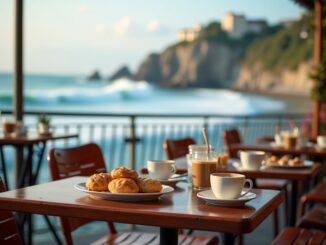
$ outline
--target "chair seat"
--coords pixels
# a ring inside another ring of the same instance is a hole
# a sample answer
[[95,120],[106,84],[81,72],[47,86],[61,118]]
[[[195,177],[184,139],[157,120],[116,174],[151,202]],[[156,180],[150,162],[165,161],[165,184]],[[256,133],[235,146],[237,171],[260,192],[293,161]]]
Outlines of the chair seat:
[[274,245],[303,244],[310,245],[314,245],[325,244],[326,242],[326,233],[321,231],[309,230],[296,227],[290,227],[286,228],[276,237],[272,243]]
[[326,232],[326,206],[324,205],[316,205],[309,211],[298,221],[297,226],[304,228],[313,229],[317,229]]
[[287,180],[269,179],[256,179],[256,184],[257,188],[264,189],[281,190],[285,189],[288,182]]
[[[140,245],[145,244],[150,245],[159,244],[160,239],[159,234],[155,233],[131,232],[120,232],[115,234],[111,234],[100,239],[91,244],[94,245],[101,245],[105,244],[108,245],[127,244]],[[191,245],[214,245],[218,244],[218,239],[216,236],[196,235],[188,235],[178,234],[178,244]]]

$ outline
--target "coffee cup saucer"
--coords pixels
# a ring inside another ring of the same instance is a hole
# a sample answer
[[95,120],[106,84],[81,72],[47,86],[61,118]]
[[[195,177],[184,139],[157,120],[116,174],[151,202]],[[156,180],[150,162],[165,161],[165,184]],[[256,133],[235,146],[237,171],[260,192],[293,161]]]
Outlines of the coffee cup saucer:
[[[175,187],[178,182],[187,180],[186,176],[177,174],[175,174],[171,176],[172,177],[166,180],[157,179],[155,179],[161,183],[161,184],[166,185],[173,187]],[[145,176],[148,177],[150,176]]]
[[[238,170],[239,171],[246,171],[244,170],[249,171],[256,171],[258,170],[253,170],[245,169],[243,168],[241,162],[234,162],[233,161],[232,166]],[[262,170],[266,168],[266,166],[264,165],[262,165],[259,170]]]
[[[206,190],[197,193],[197,197],[206,201],[207,204],[212,205],[218,206],[233,207],[243,206],[245,203],[256,198],[257,196],[255,193],[251,192],[249,192],[243,196],[240,197],[235,199],[217,199],[214,194],[212,190]],[[244,191],[241,192],[244,193]]]
[[275,142],[270,142],[270,146],[274,148],[279,148],[283,147],[283,144],[280,144],[274,141]]

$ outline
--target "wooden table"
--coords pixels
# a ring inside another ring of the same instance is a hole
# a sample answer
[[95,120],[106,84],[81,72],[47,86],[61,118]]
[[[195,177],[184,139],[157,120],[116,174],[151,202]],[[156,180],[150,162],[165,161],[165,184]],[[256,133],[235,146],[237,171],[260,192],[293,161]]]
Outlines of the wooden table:
[[251,145],[241,144],[234,144],[229,147],[234,151],[247,150],[264,151],[272,154],[279,155],[283,155],[287,154],[292,155],[303,155],[311,157],[326,157],[326,149],[321,149],[317,147],[302,147],[304,148],[297,147],[295,148],[287,149],[283,147],[277,147],[273,146],[270,144],[255,144]]
[[271,190],[262,190],[256,189],[252,191],[257,194],[257,198],[248,202],[244,207],[222,207],[206,205],[204,201],[197,198],[196,192],[191,189],[187,183],[178,183],[179,187],[171,194],[162,197],[157,201],[133,203],[129,202],[116,202],[104,200],[97,200],[93,199],[86,194],[73,188],[74,184],[85,182],[87,177],[73,177],[70,178],[43,184],[28,187],[21,189],[0,193],[0,209],[51,215],[101,220],[124,223],[148,225],[153,226],[160,227],[161,240],[161,244],[174,241],[168,245],[176,244],[177,240],[177,229],[181,228],[222,232],[224,233],[224,242],[228,244],[233,243],[235,234],[251,232],[282,203],[284,198],[282,192]]
[[[15,146],[13,147],[18,148],[27,148],[27,156],[22,165],[18,169],[21,171],[16,171],[15,176],[16,183],[16,187],[18,188],[35,184],[39,173],[43,157],[46,147],[46,143],[51,140],[55,140],[73,138],[79,136],[76,134],[58,134],[40,135],[35,133],[33,134],[28,134],[25,136],[8,136],[0,135],[0,158],[4,174],[4,181],[6,185],[7,189],[9,189],[4,152],[3,151],[3,147],[7,145]],[[38,160],[36,163],[35,168],[33,162],[34,155],[38,155]]]
[[[79,136],[76,134],[56,134],[40,135],[35,133],[33,134],[28,134],[25,136],[8,136],[0,135],[0,158],[3,170],[4,179],[5,183],[7,189],[9,189],[5,158],[4,154],[3,147],[8,145],[13,146],[16,148],[27,148],[27,156],[20,167],[17,166],[18,171],[15,172],[16,187],[19,188],[27,186],[35,185],[39,174],[44,154],[46,147],[46,143],[51,140],[58,140],[72,138]],[[28,244],[32,244],[32,237],[33,223],[31,215],[19,215],[19,225],[23,231],[25,226],[26,222],[28,231],[27,238],[23,237],[24,241],[28,241]],[[57,234],[53,226],[47,216],[44,216],[45,221],[55,238],[58,243],[60,243],[60,239]],[[32,161],[37,154],[38,158],[36,162]]]
[[298,168],[294,169],[284,168],[277,168],[267,167],[260,170],[255,171],[249,170],[240,170],[232,166],[230,163],[227,168],[218,169],[219,172],[235,172],[243,174],[248,178],[255,179],[259,178],[266,179],[282,179],[289,180],[291,184],[290,212],[289,223],[291,226],[295,225],[297,213],[298,189],[298,181],[311,181],[315,179],[318,175],[320,171],[321,167],[321,163],[316,163],[311,166],[313,167],[305,168]]

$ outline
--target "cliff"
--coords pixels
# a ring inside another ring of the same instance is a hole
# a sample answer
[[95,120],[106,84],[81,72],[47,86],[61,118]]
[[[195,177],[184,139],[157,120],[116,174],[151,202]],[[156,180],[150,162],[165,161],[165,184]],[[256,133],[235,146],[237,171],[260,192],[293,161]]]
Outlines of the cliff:
[[302,39],[301,33],[309,18],[305,17],[289,26],[275,26],[269,27],[260,34],[249,33],[239,40],[230,39],[227,34],[220,30],[218,23],[211,24],[204,31],[202,35],[192,42],[179,43],[168,48],[159,54],[152,54],[145,58],[134,76],[135,80],[145,80],[156,84],[162,87],[199,87],[232,88],[249,91],[304,93],[308,93],[310,86],[308,75],[311,67],[312,45],[312,39],[311,35]]
[[168,48],[160,54],[150,54],[141,65],[135,75],[135,80],[146,80],[157,84],[164,87],[228,87],[235,79],[239,71],[240,59],[242,51],[241,47],[235,48],[227,45],[221,42],[210,40],[202,40],[190,43],[186,45],[179,45]]
[[297,68],[293,70],[289,69],[285,69],[277,73],[262,69],[261,65],[257,64],[249,67],[243,65],[241,68],[237,79],[233,86],[233,88],[240,90],[246,91],[276,93],[295,94],[299,94],[308,95],[312,84],[308,77],[309,72],[311,67],[311,62],[302,62]]

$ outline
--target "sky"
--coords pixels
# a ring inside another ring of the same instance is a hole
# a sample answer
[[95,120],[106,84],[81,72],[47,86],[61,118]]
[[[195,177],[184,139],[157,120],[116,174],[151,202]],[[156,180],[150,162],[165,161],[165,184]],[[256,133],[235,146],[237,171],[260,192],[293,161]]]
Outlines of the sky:
[[[230,11],[246,15],[248,19],[266,19],[270,24],[274,24],[283,19],[295,19],[305,10],[290,0],[167,0],[160,1],[154,0],[30,0],[24,0],[24,70],[29,73],[58,74],[88,74],[97,69],[104,75],[108,76],[123,65],[128,65],[134,72],[149,53],[162,51],[166,47],[176,42],[176,34],[177,30],[190,27],[197,23],[206,24],[212,21],[220,21],[224,14]],[[0,0],[0,71],[11,72],[13,65],[13,0]]]

